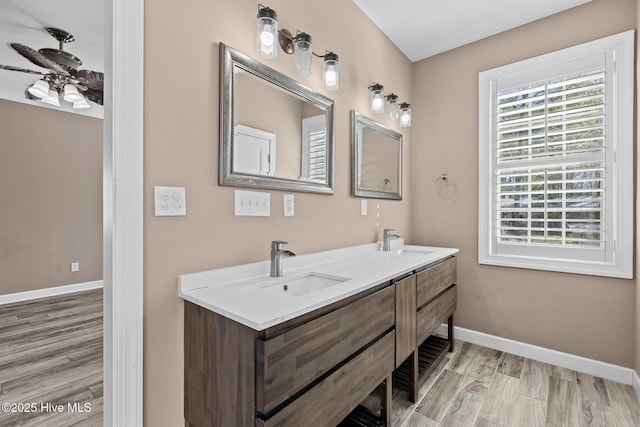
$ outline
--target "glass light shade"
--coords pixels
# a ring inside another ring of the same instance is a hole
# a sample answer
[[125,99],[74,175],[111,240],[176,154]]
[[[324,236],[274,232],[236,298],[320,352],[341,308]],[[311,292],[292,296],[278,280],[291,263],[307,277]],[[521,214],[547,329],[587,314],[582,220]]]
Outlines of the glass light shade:
[[90,108],[90,106],[83,95],[79,94],[80,98],[76,101],[73,102],[73,108],[76,109],[85,109]]
[[383,94],[384,87],[379,84],[375,83],[368,88],[371,92],[370,97],[370,108],[372,113],[380,113],[384,112],[384,103],[385,105]]
[[411,125],[411,111],[410,104],[406,103],[402,103],[401,105],[400,103],[399,123],[400,127],[410,127]]
[[77,102],[85,98],[79,93],[77,88],[74,85],[70,84],[66,84],[64,87],[64,92],[63,99],[68,102],[73,103]]
[[388,113],[389,118],[393,119],[394,120],[398,119],[398,114],[399,110],[398,105],[398,99],[397,95],[393,94],[390,94],[386,96],[386,109]]
[[43,98],[42,97],[42,102],[59,107],[60,105],[57,91],[52,89],[49,89],[47,97]]
[[278,30],[277,13],[272,9],[267,7],[263,7],[259,9],[257,17],[257,48],[263,58],[276,59],[278,50],[277,48]]
[[325,55],[324,59],[323,70],[323,85],[326,89],[331,90],[337,90],[339,86],[339,66],[338,55],[334,53],[330,52]]
[[30,94],[38,98],[42,99],[47,97],[49,92],[49,83],[44,80],[37,80],[32,86],[27,89]]
[[305,76],[311,74],[312,48],[312,37],[305,33],[299,33],[294,39],[296,62],[294,70],[296,74]]

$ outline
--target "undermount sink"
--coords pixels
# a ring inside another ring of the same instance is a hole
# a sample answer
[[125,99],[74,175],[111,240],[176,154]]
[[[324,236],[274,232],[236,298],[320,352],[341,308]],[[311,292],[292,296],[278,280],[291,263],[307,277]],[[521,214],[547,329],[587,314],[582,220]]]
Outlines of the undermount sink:
[[426,250],[409,248],[405,248],[397,252],[400,255],[425,255],[429,254],[433,252],[432,250]]
[[290,279],[284,278],[276,283],[269,284],[261,287],[264,289],[280,291],[294,297],[305,295],[314,292],[331,287],[350,280],[350,278],[339,277],[316,272],[312,272],[305,275],[291,278]]

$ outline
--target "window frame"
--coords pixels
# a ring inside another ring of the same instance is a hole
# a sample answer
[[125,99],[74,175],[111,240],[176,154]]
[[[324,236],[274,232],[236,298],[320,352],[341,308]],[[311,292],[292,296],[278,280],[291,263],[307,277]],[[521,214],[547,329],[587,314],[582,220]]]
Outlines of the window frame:
[[[488,70],[479,73],[479,116],[478,263],[483,264],[633,279],[634,229],[634,148],[635,140],[633,131],[634,119],[634,29],[625,32],[547,54]],[[521,244],[511,250],[506,244],[497,245],[496,231],[496,188],[497,159],[496,154],[496,98],[499,83],[509,79],[532,83],[546,78],[550,70],[555,70],[557,76],[564,74],[570,62],[605,54],[605,86],[611,93],[611,106],[607,105],[606,125],[611,131],[606,136],[605,150],[607,185],[608,209],[613,209],[613,224],[608,224],[605,242],[608,255],[601,261],[559,258],[557,254],[547,256],[534,248],[531,254],[527,249],[528,245]]]

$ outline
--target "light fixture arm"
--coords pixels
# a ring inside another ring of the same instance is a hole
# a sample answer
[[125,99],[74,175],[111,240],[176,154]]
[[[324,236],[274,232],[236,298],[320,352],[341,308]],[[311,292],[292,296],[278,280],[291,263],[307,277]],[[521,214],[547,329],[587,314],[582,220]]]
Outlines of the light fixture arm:
[[281,29],[278,33],[279,33],[278,38],[280,46],[285,53],[289,54],[293,54],[295,51],[295,42],[299,40],[305,40],[311,41],[311,36],[306,33],[299,30],[296,31],[296,35],[294,37],[289,30],[285,29]]

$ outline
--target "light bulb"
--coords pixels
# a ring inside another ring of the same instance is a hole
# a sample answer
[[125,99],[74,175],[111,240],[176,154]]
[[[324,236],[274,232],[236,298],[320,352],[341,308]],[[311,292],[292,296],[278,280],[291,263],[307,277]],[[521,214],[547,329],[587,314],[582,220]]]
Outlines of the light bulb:
[[260,36],[261,42],[264,46],[272,46],[274,41],[274,37],[272,33],[272,26],[268,24],[264,24],[263,30]]
[[379,111],[383,109],[383,101],[381,97],[375,97],[372,102],[372,107],[374,111]]
[[337,81],[337,75],[335,69],[335,67],[331,66],[329,66],[326,73],[325,74],[325,81],[327,86],[334,86]]

